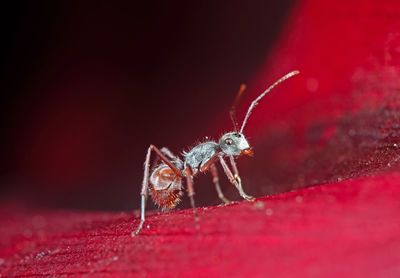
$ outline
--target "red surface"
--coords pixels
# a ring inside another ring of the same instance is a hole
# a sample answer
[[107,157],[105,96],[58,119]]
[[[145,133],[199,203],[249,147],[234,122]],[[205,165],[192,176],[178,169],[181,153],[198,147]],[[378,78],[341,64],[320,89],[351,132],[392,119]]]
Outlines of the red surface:
[[[316,185],[320,186],[262,198],[255,203],[245,202],[224,207],[199,208],[201,222],[195,222],[190,209],[168,213],[150,212],[143,234],[132,239],[128,236],[138,223],[138,218],[129,213],[54,212],[21,210],[6,207],[1,211],[0,270],[5,275],[79,274],[84,275],[170,276],[239,277],[400,277],[399,197],[400,189],[399,158],[400,80],[399,76],[400,54],[400,1],[349,0],[345,2],[306,0],[298,3],[279,41],[260,72],[249,85],[249,93],[244,95],[243,103],[250,100],[265,86],[293,69],[301,69],[301,75],[283,84],[272,93],[255,110],[246,130],[255,149],[255,159],[239,161],[246,191],[257,196]],[[237,109],[242,113],[246,106]]]
[[152,213],[148,218],[149,228],[143,230],[142,234],[134,238],[129,237],[131,232],[139,221],[129,213],[99,213],[59,211],[51,212],[19,212],[1,211],[1,259],[0,271],[4,276],[21,275],[63,275],[110,276],[115,275],[141,277],[314,277],[400,277],[400,203],[398,199],[400,192],[400,174],[387,174],[380,176],[341,182],[258,199],[255,203],[244,202],[223,207],[199,208],[201,221],[195,222],[191,210],[175,211],[171,213]]

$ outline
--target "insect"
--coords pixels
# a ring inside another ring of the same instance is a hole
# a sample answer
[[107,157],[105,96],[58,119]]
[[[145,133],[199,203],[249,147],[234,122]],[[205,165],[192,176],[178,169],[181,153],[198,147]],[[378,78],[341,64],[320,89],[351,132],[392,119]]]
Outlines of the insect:
[[[184,189],[181,181],[186,178],[186,183],[188,194],[196,221],[198,219],[198,215],[195,204],[194,198],[193,177],[199,173],[203,173],[210,170],[217,193],[220,199],[225,203],[229,203],[221,191],[217,169],[215,163],[220,162],[225,174],[231,183],[235,186],[242,198],[250,201],[254,199],[253,197],[248,195],[244,192],[238,170],[235,161],[236,158],[242,155],[252,155],[253,151],[243,133],[244,128],[252,111],[261,99],[271,90],[277,85],[287,79],[299,73],[299,71],[292,71],[278,80],[257,97],[250,105],[243,121],[240,130],[236,120],[235,111],[240,97],[245,89],[245,84],[241,86],[238,94],[230,111],[230,116],[234,126],[234,131],[224,134],[218,142],[208,141],[199,144],[187,152],[183,152],[183,160],[164,147],[160,149],[153,145],[149,146],[145,160],[144,167],[144,172],[141,193],[141,220],[139,225],[136,230],[132,232],[132,236],[137,235],[140,231],[145,220],[145,208],[148,195],[149,193],[155,204],[164,209],[173,209],[180,202]],[[157,160],[150,175],[150,160],[152,151],[157,155]],[[232,171],[225,160],[229,159]]]

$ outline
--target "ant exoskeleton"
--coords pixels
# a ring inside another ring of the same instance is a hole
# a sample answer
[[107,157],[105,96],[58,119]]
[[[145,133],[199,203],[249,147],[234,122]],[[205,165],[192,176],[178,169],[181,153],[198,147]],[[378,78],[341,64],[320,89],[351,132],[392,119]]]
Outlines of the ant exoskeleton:
[[[230,116],[234,126],[235,131],[224,134],[220,139],[218,143],[213,141],[207,141],[199,144],[187,152],[183,152],[183,160],[173,154],[165,147],[160,150],[153,145],[149,146],[144,165],[144,173],[141,192],[141,220],[139,226],[132,234],[133,237],[138,234],[142,227],[145,220],[145,208],[147,197],[149,192],[155,204],[164,209],[173,209],[178,204],[183,193],[182,179],[186,177],[187,190],[196,220],[198,219],[194,198],[193,177],[200,172],[203,173],[210,169],[215,187],[219,197],[226,205],[229,201],[224,197],[219,184],[219,180],[215,163],[219,161],[225,173],[229,180],[237,189],[242,198],[251,201],[255,199],[246,194],[243,190],[238,170],[235,161],[235,157],[242,155],[252,155],[252,150],[243,133],[245,125],[252,111],[259,101],[272,89],[277,85],[287,79],[299,73],[299,71],[292,71],[278,80],[268,88],[251,103],[240,129],[235,118],[235,110],[241,95],[245,89],[245,84],[241,86],[238,94],[230,111]],[[156,165],[150,174],[150,157],[153,150],[162,161]],[[224,159],[228,156],[233,171],[232,172]]]

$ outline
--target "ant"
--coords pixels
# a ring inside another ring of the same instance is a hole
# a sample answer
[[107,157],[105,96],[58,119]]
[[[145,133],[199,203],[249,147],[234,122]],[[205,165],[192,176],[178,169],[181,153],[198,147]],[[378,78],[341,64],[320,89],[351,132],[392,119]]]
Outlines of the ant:
[[[231,202],[226,199],[221,190],[216,166],[216,162],[219,161],[225,173],[229,180],[237,189],[241,197],[249,201],[254,201],[253,197],[246,194],[242,188],[241,179],[234,158],[243,155],[252,155],[253,151],[243,133],[244,128],[253,109],[266,94],[277,85],[287,79],[299,73],[299,71],[292,71],[278,80],[268,88],[251,103],[240,129],[235,118],[235,110],[240,98],[246,87],[242,84],[230,112],[230,117],[234,126],[234,131],[224,134],[220,139],[218,143],[213,141],[207,141],[199,144],[187,152],[183,152],[183,160],[176,156],[165,147],[159,149],[152,144],[148,149],[144,165],[144,173],[141,192],[141,220],[139,225],[136,230],[132,232],[132,236],[137,235],[140,231],[145,220],[145,206],[149,192],[155,204],[164,209],[173,209],[180,202],[183,192],[182,179],[186,178],[187,189],[194,215],[196,220],[199,219],[194,200],[193,177],[199,173],[203,173],[210,170],[213,177],[213,181],[219,198],[227,205]],[[150,159],[152,151],[156,153],[158,157],[155,166],[150,176]],[[233,173],[232,172],[224,158],[229,158]]]

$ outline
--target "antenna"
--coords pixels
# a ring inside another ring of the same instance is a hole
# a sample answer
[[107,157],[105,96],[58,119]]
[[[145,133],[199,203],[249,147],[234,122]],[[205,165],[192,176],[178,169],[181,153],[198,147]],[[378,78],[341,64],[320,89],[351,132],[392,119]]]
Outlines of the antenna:
[[240,133],[242,133],[245,125],[251,113],[254,108],[263,97],[276,86],[280,83],[293,76],[299,74],[299,71],[296,70],[289,73],[282,77],[273,84],[268,88],[252,102],[243,121],[240,131]]
[[235,99],[230,111],[230,117],[233,123],[234,127],[236,133],[239,133],[239,128],[238,124],[236,120],[236,108],[242,95],[246,88],[246,85],[242,83],[239,89],[238,93]]

